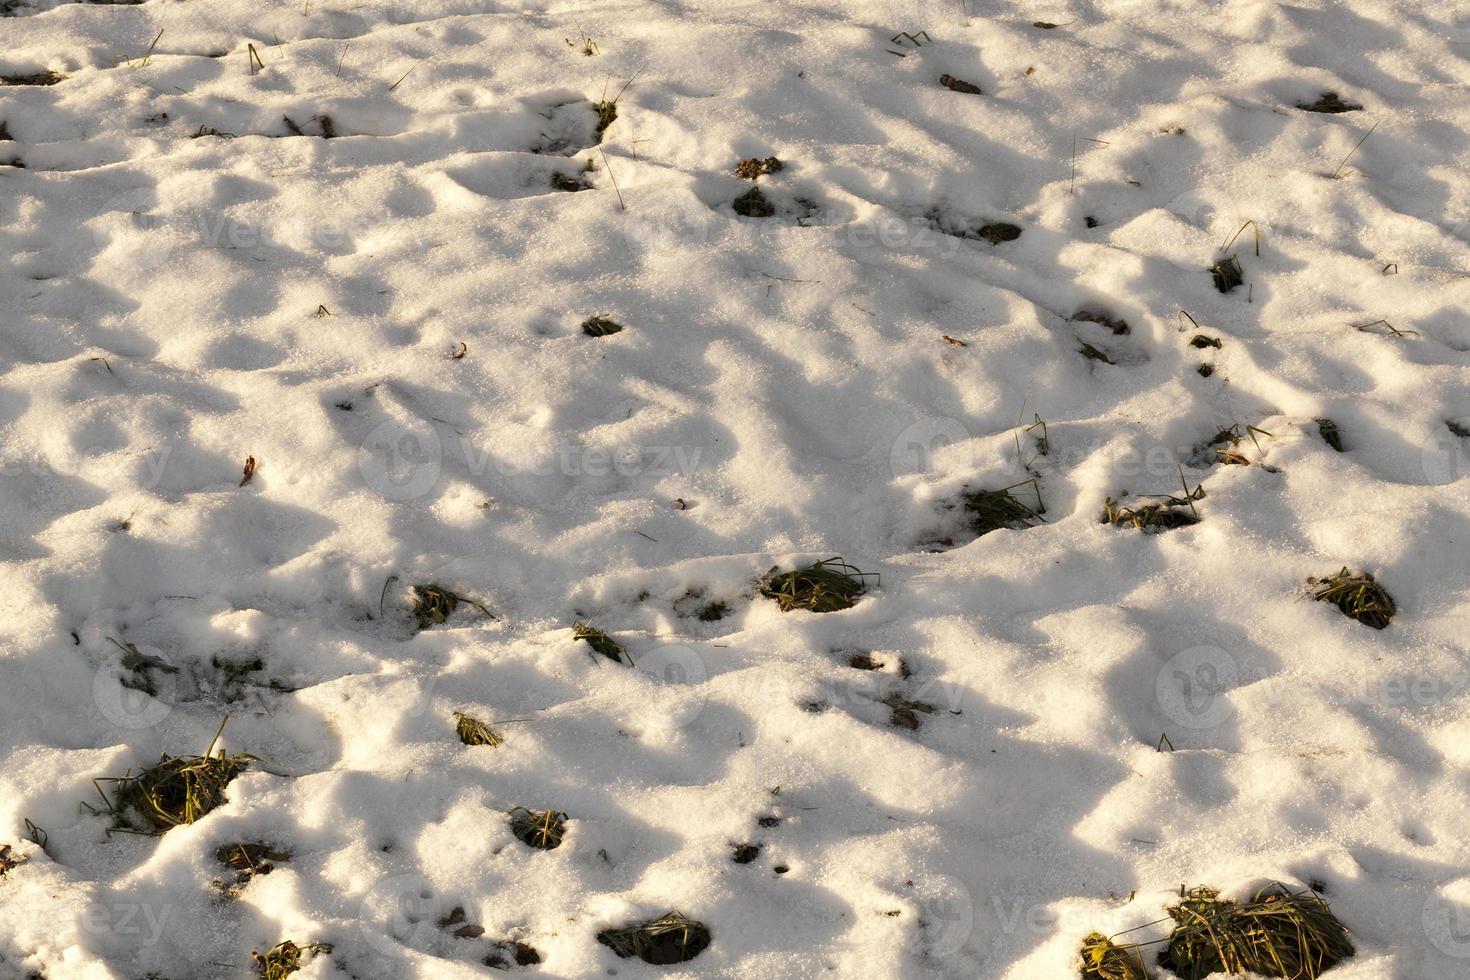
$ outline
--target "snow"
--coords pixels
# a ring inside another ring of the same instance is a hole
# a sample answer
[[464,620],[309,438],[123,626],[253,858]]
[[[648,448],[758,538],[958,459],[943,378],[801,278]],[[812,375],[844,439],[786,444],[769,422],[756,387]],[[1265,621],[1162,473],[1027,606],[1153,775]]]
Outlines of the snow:
[[[1321,886],[1359,951],[1328,974],[1341,980],[1467,975],[1470,482],[1470,430],[1470,18],[1452,1],[1101,0],[1031,7],[995,0],[572,3],[463,0],[83,3],[26,0],[1,19],[0,76],[60,71],[59,84],[0,86],[0,162],[0,278],[0,838],[27,861],[0,877],[0,977],[248,977],[251,953],[287,940],[333,944],[300,977],[483,977],[500,941],[533,945],[545,975],[1063,978],[1092,930],[1153,939],[1180,884]],[[212,814],[158,838],[109,833],[92,780],[203,750],[226,714],[222,746],[258,757]],[[783,613],[754,590],[762,574],[838,555],[882,580],[848,611]],[[619,960],[595,935],[676,909],[709,925],[713,944],[682,967]],[[1311,600],[1306,580],[1346,568],[1373,573],[1399,607],[1382,632]],[[966,535],[958,493],[1037,480],[1043,525]],[[1201,524],[1151,535],[1098,523],[1107,497],[1178,494],[1199,484]],[[225,896],[217,847],[264,840],[292,855]],[[514,838],[506,811],[517,805],[569,814],[565,844],[543,853]],[[429,582],[482,603],[418,632],[408,589]],[[770,155],[785,168],[756,182],[777,214],[739,218],[737,162]],[[592,655],[569,629],[580,618],[611,632],[636,666]],[[503,745],[467,748],[455,738],[453,711],[496,723]],[[1233,424],[1250,465],[1214,465],[1207,441]],[[1232,253],[1247,284],[1222,295],[1207,269]],[[893,724],[891,696],[932,705],[913,728]],[[1021,226],[1009,243],[953,235],[994,221]],[[1331,115],[1300,110],[1328,90],[1363,109]],[[438,924],[457,906],[484,936],[462,939]],[[617,118],[598,142],[594,102],[617,98]],[[594,339],[580,325],[599,313],[626,329]],[[127,645],[167,665],[142,671],[126,667]],[[1345,453],[1320,438],[1322,417],[1340,426]],[[944,73],[981,87],[978,97],[941,87]],[[579,194],[552,189],[552,174],[591,185]],[[1077,312],[1127,321],[1121,335]]]

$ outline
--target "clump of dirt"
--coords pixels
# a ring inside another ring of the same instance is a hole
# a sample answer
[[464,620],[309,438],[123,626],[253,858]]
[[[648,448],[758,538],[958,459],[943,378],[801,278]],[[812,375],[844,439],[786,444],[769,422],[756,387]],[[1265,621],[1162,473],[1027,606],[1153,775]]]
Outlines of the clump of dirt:
[[1199,349],[1213,348],[1220,349],[1223,347],[1223,342],[1218,338],[1210,337],[1204,334],[1196,334],[1190,341],[1190,346]]
[[731,205],[732,209],[738,214],[747,217],[765,218],[776,215],[776,208],[758,187],[752,187],[749,191],[734,200]]
[[1225,294],[1230,292],[1244,283],[1243,269],[1237,256],[1233,254],[1219,260],[1210,270],[1215,286],[1220,293]]
[[916,731],[920,726],[920,720],[916,713],[933,714],[936,710],[934,706],[926,702],[916,701],[905,698],[894,692],[880,702],[891,709],[890,721],[893,726]]
[[686,917],[676,911],[671,911],[656,919],[619,929],[607,929],[598,933],[598,941],[612,949],[617,956],[624,959],[636,957],[652,965],[669,965],[692,960],[710,945],[712,938],[710,930],[701,922]]
[[0,75],[0,85],[15,86],[48,86],[55,85],[69,77],[54,71],[47,70],[41,72],[26,74]]
[[593,315],[582,322],[581,329],[584,335],[591,337],[606,337],[620,332],[625,329],[623,325],[604,315]]
[[273,871],[276,863],[289,862],[292,853],[263,842],[233,842],[218,847],[215,852],[216,860],[226,868],[235,872],[234,881],[227,884],[218,881],[216,885],[225,885],[228,895],[234,895],[257,875],[266,875]]
[[550,177],[550,186],[555,190],[566,192],[577,192],[590,189],[590,185],[577,177],[558,172],[553,172]]
[[747,844],[734,844],[732,856],[732,862],[739,864],[748,864],[755,860],[759,855],[761,851],[761,846],[757,844]]
[[435,584],[415,585],[411,589],[411,609],[419,630],[423,630],[445,623],[461,602],[473,606],[492,619],[496,618],[484,605],[475,600],[449,591]]
[[6,844],[0,846],[0,877],[2,877],[15,868],[25,863],[25,859],[17,856],[12,858],[12,845]]
[[1297,103],[1297,108],[1311,112],[1329,114],[1337,114],[1361,110],[1364,107],[1360,104],[1345,101],[1334,91],[1324,91],[1315,102],[1308,103],[1304,102]]
[[993,222],[981,226],[977,232],[978,237],[994,245],[1018,239],[1022,233],[1020,226],[1005,222]]
[[1331,448],[1340,453],[1346,452],[1342,441],[1339,427],[1332,419],[1323,417],[1315,420],[1318,426],[1319,435]]
[[519,966],[528,966],[542,963],[540,952],[530,945],[519,941],[508,940],[495,943],[499,951],[484,958],[484,965],[496,969],[508,969],[512,961]]
[[740,178],[754,181],[761,177],[779,172],[784,169],[784,164],[777,157],[771,156],[763,159],[753,158],[740,161],[735,170],[735,175]]
[[870,652],[857,651],[849,654],[847,662],[848,666],[854,669],[869,671],[876,670],[882,670],[886,666],[885,662],[873,657]]
[[1087,322],[1099,324],[1106,327],[1115,335],[1126,335],[1131,331],[1127,322],[1123,319],[1114,317],[1104,311],[1094,310],[1080,310],[1072,315],[1071,319],[1076,322]]
[[949,74],[945,74],[940,77],[939,82],[942,86],[952,91],[963,94],[979,95],[983,94],[981,88],[971,83],[957,78]]

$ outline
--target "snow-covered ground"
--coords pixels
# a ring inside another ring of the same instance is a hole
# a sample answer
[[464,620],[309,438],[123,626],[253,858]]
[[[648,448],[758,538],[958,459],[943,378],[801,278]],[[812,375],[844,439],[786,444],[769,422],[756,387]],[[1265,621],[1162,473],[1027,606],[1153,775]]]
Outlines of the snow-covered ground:
[[[0,977],[235,978],[279,940],[333,944],[300,977],[495,976],[486,959],[528,976],[1075,977],[1082,936],[1150,924],[1183,883],[1241,889],[1263,879],[1321,888],[1359,950],[1330,977],[1432,980],[1470,974],[1470,254],[1470,14],[1456,0],[779,0],[389,0],[156,0],[118,6],[3,0],[0,75],[64,74],[57,84],[0,86],[0,208],[0,839],[21,862],[0,877]],[[225,715],[224,748],[258,757],[217,810],[160,838],[112,833],[92,781],[204,749]],[[838,555],[882,580],[848,611],[783,613],[754,589],[763,572]],[[706,922],[713,943],[682,967],[618,959],[596,934],[672,910]],[[1035,479],[1047,523],[973,537],[958,494]],[[1182,493],[1202,485],[1198,524],[1154,534],[1099,523],[1107,497]],[[1399,606],[1381,632],[1311,599],[1307,577],[1371,572]],[[567,813],[563,846],[535,851],[511,834],[512,806]],[[246,840],[291,855],[241,887],[215,851]],[[408,589],[431,582],[467,598],[444,624],[416,630]],[[571,635],[577,619],[610,631],[636,665],[614,664]],[[504,744],[468,748],[455,737],[455,710],[493,723]],[[1211,437],[1234,425],[1245,465],[1218,465]],[[774,156],[785,166],[754,184],[733,174],[739,160]],[[1234,254],[1245,282],[1223,294],[1207,269]],[[744,218],[731,205],[755,185],[775,214]],[[580,325],[599,313],[626,329],[593,338]],[[511,941],[535,947],[540,964],[506,962]],[[998,222],[1022,231],[993,245],[975,230]],[[1360,110],[1307,112],[1326,91]],[[596,103],[617,101],[600,142]]]

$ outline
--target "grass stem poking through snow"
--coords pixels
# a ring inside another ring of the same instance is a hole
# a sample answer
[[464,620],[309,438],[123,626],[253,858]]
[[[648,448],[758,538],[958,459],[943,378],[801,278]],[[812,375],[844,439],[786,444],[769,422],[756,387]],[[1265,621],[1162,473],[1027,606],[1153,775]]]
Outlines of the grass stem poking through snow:
[[456,729],[458,736],[462,743],[468,746],[478,746],[487,745],[495,748],[504,742],[503,737],[491,728],[489,724],[470,717],[459,711],[454,711],[453,716],[456,720]]
[[[108,830],[153,836],[160,835],[175,827],[193,823],[226,801],[225,790],[230,781],[245,770],[256,757],[246,754],[227,755],[222,747],[215,756],[214,749],[227,721],[225,717],[203,756],[161,756],[159,763],[134,775],[130,771],[122,777],[95,779],[94,785],[117,822]],[[100,789],[103,782],[115,783],[112,799]]]
[[631,659],[623,646],[615,641],[604,631],[589,624],[578,621],[573,624],[574,640],[585,640],[593,651],[615,662],[631,664]]
[[559,811],[535,811],[519,806],[510,811],[512,831],[519,840],[536,849],[549,850],[559,847],[563,841],[567,814]]
[[1167,910],[1175,925],[1159,963],[1186,980],[1200,980],[1216,974],[1242,975],[1247,973],[1298,980],[1313,980],[1342,960],[1353,956],[1355,951],[1346,930],[1321,897],[1310,889],[1292,893],[1278,883],[1259,890],[1244,904],[1218,897],[1218,891],[1201,885],[1181,895],[1181,902]]
[[1378,630],[1385,629],[1396,612],[1394,600],[1374,579],[1370,573],[1351,573],[1345,565],[1337,574],[1323,579],[1312,578],[1307,581],[1314,586],[1313,596],[1314,600],[1334,603],[1348,617]]
[[597,115],[596,133],[599,143],[603,137],[606,131],[618,117],[617,107],[623,95],[631,84],[642,73],[642,69],[627,80],[613,99],[607,100],[605,86],[603,98],[593,105]]
[[253,76],[259,72],[264,70],[265,66],[256,49],[253,43],[247,43],[247,58],[249,70],[249,74]]
[[813,564],[805,568],[782,573],[777,566],[767,572],[757,587],[761,595],[776,600],[781,610],[785,612],[802,609],[818,613],[834,612],[852,607],[858,598],[866,593],[866,578],[880,578],[876,573],[864,573],[837,556]]
[[1142,964],[1137,945],[1117,945],[1110,938],[1095,932],[1085,938],[1081,952],[1081,976],[1086,980],[1146,980],[1147,976]]
[[690,961],[711,944],[711,932],[703,923],[686,917],[677,911],[671,911],[656,919],[626,928],[602,930],[597,936],[599,943],[608,946],[618,956],[625,959],[635,957],[654,965],[669,965]]
[[1344,178],[1352,173],[1342,174],[1342,169],[1348,161],[1366,141],[1378,126],[1380,122],[1375,122],[1373,125],[1343,159],[1336,170],[1331,175],[1331,179],[1338,179],[1340,174]]
[[321,954],[330,954],[334,948],[329,944],[315,942],[300,946],[287,939],[263,954],[257,951],[251,951],[257,975],[264,980],[283,980],[290,975],[299,971],[303,965],[303,958]]

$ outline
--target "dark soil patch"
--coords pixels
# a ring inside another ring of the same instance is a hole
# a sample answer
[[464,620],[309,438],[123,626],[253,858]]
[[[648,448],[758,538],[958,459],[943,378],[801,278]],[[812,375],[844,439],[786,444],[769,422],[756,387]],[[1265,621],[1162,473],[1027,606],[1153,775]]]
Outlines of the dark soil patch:
[[1215,286],[1220,293],[1225,294],[1230,292],[1244,283],[1243,270],[1236,255],[1232,255],[1218,261],[1210,270]]
[[759,855],[761,851],[761,846],[757,844],[739,844],[734,846],[732,857],[733,862],[739,864],[748,864],[755,860]]
[[1086,359],[1097,361],[1111,365],[1115,363],[1112,358],[1102,351],[1090,344],[1082,341],[1078,351]]
[[620,332],[625,329],[623,325],[604,315],[595,315],[583,321],[581,325],[582,332],[588,337],[606,337]]
[[1123,319],[1114,317],[1105,312],[1096,310],[1082,310],[1072,315],[1071,319],[1076,322],[1087,322],[1099,324],[1106,327],[1115,335],[1126,335],[1131,331],[1127,322]]
[[945,74],[940,77],[939,82],[942,86],[952,91],[963,94],[979,95],[983,94],[981,88],[969,82],[957,78],[949,74]]
[[863,670],[880,670],[885,667],[885,663],[864,652],[850,654],[848,661],[848,666],[854,669]]
[[1323,417],[1315,420],[1318,426],[1319,435],[1331,448],[1340,453],[1346,451],[1342,441],[1339,427],[1332,419]]
[[50,70],[31,74],[0,75],[0,85],[17,86],[52,86],[64,80],[69,76]]
[[536,949],[528,944],[517,941],[504,941],[496,944],[502,952],[489,955],[483,961],[484,965],[496,969],[508,969],[512,961],[519,966],[528,966],[542,963],[542,957]]
[[731,207],[737,214],[747,217],[765,218],[773,216],[777,213],[775,207],[758,187],[754,187],[731,203]]
[[577,192],[589,189],[590,185],[575,177],[558,172],[552,172],[550,179],[550,185],[554,190],[566,192]]
[[1301,102],[1297,104],[1297,108],[1311,112],[1329,114],[1337,114],[1361,110],[1364,107],[1360,104],[1344,101],[1335,91],[1324,91],[1315,102],[1309,103]]
[[1215,338],[1202,334],[1197,334],[1190,340],[1190,346],[1199,349],[1212,348],[1219,349],[1223,347],[1223,343],[1219,338]]

